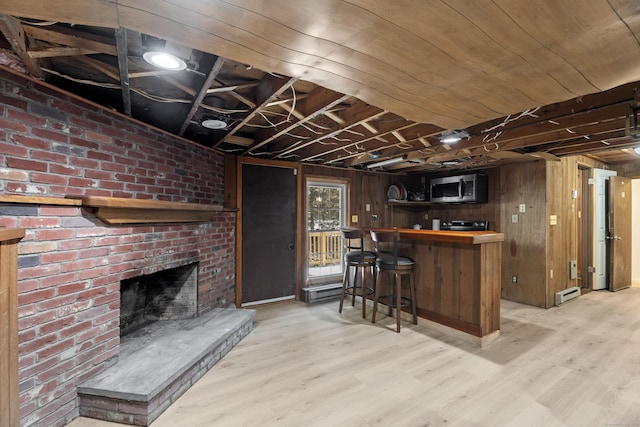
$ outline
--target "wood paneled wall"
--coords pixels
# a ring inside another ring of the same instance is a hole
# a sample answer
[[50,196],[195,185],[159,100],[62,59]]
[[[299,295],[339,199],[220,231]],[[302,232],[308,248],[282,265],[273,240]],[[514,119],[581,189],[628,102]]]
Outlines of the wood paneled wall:
[[[496,202],[500,204],[501,216],[500,230],[506,235],[503,245],[502,286],[502,297],[509,300],[541,307],[545,307],[546,279],[546,242],[545,161],[525,162],[501,167],[500,181],[501,193]],[[527,207],[524,213],[519,212],[520,203]],[[512,276],[517,276],[517,283],[512,282]],[[511,221],[514,214],[517,218],[517,222]]]
[[24,235],[24,229],[0,229],[0,377],[1,381],[0,392],[0,426],[13,427],[18,427],[20,423],[18,365],[18,295],[17,284],[18,268],[17,264],[18,242]]

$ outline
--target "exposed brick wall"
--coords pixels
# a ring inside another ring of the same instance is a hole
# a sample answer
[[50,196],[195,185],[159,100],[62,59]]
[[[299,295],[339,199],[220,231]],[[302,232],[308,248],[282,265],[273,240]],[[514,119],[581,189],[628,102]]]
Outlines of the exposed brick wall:
[[[0,227],[24,227],[27,235],[19,245],[19,301],[20,395],[22,426],[62,426],[78,415],[76,385],[114,363],[119,350],[119,280],[199,261],[199,311],[203,313],[213,308],[234,305],[235,213],[220,212],[212,222],[162,225],[108,226],[95,217],[91,209],[67,206],[6,203],[0,205]],[[223,201],[223,159],[221,155],[61,94],[49,88],[0,70],[0,193],[58,197],[70,195],[93,195],[217,204]]]

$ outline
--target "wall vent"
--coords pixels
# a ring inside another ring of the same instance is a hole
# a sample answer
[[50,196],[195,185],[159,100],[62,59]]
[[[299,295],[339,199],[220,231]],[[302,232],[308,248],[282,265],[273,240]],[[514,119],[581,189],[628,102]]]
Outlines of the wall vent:
[[581,292],[580,288],[574,286],[559,292],[555,293],[555,305],[558,306],[561,304],[576,298],[580,296]]

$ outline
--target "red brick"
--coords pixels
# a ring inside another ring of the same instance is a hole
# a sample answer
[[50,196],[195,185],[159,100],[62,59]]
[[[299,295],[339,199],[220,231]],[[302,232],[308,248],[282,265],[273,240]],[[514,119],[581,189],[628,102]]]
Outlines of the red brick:
[[16,132],[25,133],[25,134],[29,132],[29,126],[28,128],[25,124],[12,120],[8,120],[0,118],[0,128],[13,131]]
[[94,259],[85,259],[83,260],[75,261],[71,262],[63,263],[61,267],[63,272],[66,272],[82,270],[87,270],[93,268],[94,264]]
[[[74,322],[74,316],[67,316],[67,317],[55,320],[51,322],[41,325],[37,328],[39,335],[45,335],[50,334],[58,332],[63,328],[70,325]],[[59,339],[61,337],[58,335]]]
[[81,176],[83,173],[83,169],[76,167],[69,166],[61,164],[54,163],[50,164],[49,171],[52,173],[64,175],[69,176]]
[[[27,354],[34,353],[43,348],[47,345],[56,342],[58,338],[56,334],[49,334],[51,335],[44,336],[28,342],[21,342],[19,345],[19,350],[20,354]],[[52,364],[51,362],[45,363],[38,363],[26,369],[21,370],[21,378],[27,378],[35,373],[39,372],[43,369],[46,369],[55,364],[55,359]]]
[[19,122],[25,124],[42,127],[46,126],[46,119],[23,111],[7,110],[7,115],[9,119],[14,119]]
[[69,186],[78,187],[95,187],[98,183],[94,180],[77,177],[70,177],[68,183]]
[[41,301],[47,299],[52,298],[56,295],[56,291],[53,287],[48,289],[43,289],[32,292],[26,293],[20,293],[18,296],[18,305],[24,305],[29,304]]
[[57,252],[45,253],[40,256],[42,264],[57,263],[74,260],[77,259],[77,252],[68,251],[66,252]]
[[100,287],[94,288],[81,292],[77,295],[78,301],[91,300],[99,296],[105,295],[106,293],[106,288],[102,286]]
[[47,163],[9,157],[6,160],[7,166],[11,168],[33,171],[47,172],[48,167]]
[[77,279],[77,275],[74,273],[68,273],[64,274],[59,274],[54,276],[50,276],[44,277],[40,279],[40,284],[41,288],[43,288],[51,286],[55,286],[66,283],[75,282]]
[[39,311],[44,311],[52,309],[59,307],[68,305],[76,301],[76,295],[72,294],[68,295],[65,295],[58,297],[39,302],[37,305]]
[[[68,239],[73,238],[75,232],[71,229],[45,229],[36,231],[36,235],[39,240],[57,240]],[[56,218],[56,222],[58,221]]]
[[85,137],[90,140],[93,140],[99,142],[110,144],[113,142],[113,138],[111,136],[100,133],[94,132],[90,130],[86,130],[85,133]]
[[68,156],[64,154],[56,153],[58,152],[36,150],[32,150],[30,155],[31,159],[36,160],[43,160],[47,162],[51,162],[61,164],[66,164],[67,162]]
[[69,136],[63,133],[55,132],[48,130],[43,129],[33,128],[31,132],[33,136],[38,137],[46,140],[67,143],[69,142]]
[[88,285],[88,282],[77,282],[79,283],[75,283],[64,285],[60,285],[57,289],[57,291],[58,295],[62,295],[72,293],[77,293],[82,291],[86,289]]
[[99,162],[95,160],[77,157],[70,157],[69,160],[69,164],[73,166],[76,166],[89,169],[96,169],[100,167],[100,163]]

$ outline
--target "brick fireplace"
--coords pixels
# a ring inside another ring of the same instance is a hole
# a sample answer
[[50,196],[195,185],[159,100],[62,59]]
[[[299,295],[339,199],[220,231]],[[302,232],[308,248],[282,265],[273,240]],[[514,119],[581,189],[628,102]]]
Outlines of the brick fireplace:
[[[23,227],[27,234],[19,245],[18,269],[20,386],[21,423],[25,426],[62,426],[79,415],[77,386],[114,364],[120,351],[120,292],[123,281],[169,269],[197,264],[197,314],[205,314],[214,308],[234,306],[235,242],[235,212],[219,211],[208,221],[188,223],[107,225],[98,218],[93,209],[69,203],[68,196],[106,196],[218,205],[223,201],[223,155],[130,120],[123,116],[71,97],[40,83],[0,68],[0,195],[5,198],[0,204],[0,227]],[[29,203],[7,199],[11,196],[31,196]]]

